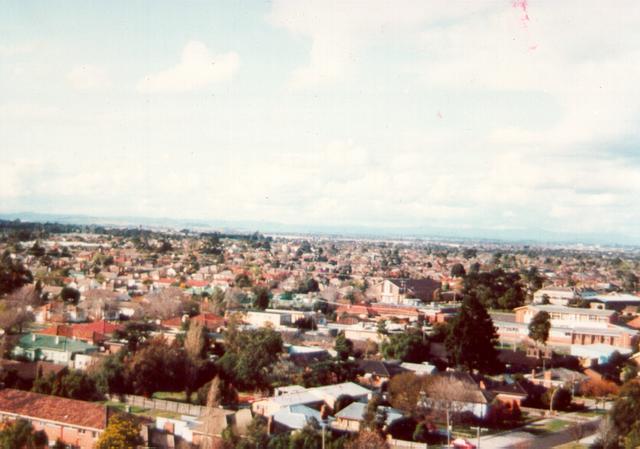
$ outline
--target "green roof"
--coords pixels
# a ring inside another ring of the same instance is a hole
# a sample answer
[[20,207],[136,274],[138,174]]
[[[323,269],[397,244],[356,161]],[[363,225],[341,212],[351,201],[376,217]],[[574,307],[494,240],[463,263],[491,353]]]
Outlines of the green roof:
[[98,350],[98,347],[78,340],[69,339],[69,338],[61,336],[58,337],[50,335],[34,334],[29,333],[20,337],[18,344],[25,351],[38,349],[55,350],[63,352],[80,353],[90,352]]

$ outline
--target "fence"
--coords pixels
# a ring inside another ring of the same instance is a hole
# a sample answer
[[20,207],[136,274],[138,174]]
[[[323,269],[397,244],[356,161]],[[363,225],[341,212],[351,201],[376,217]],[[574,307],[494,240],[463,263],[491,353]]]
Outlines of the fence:
[[134,395],[125,395],[121,397],[116,396],[110,397],[111,400],[121,402],[128,405],[148,409],[166,411],[184,415],[195,416],[203,416],[205,408],[199,405],[189,404],[180,402],[157,399],[152,399]]
[[399,440],[388,437],[387,440],[389,447],[393,449],[428,449],[428,445],[426,443],[422,443],[403,440]]

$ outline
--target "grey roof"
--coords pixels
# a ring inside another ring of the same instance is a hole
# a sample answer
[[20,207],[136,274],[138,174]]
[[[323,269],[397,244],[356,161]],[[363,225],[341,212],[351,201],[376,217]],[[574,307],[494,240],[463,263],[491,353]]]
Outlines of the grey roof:
[[[367,403],[357,402],[353,402],[336,414],[336,418],[358,421],[362,421],[364,417],[367,407]],[[401,411],[390,407],[380,406],[379,405],[378,410],[382,409],[386,411],[387,415],[386,424],[390,424],[394,421],[402,417],[403,415]]]
[[275,422],[291,429],[301,429],[314,419],[319,422],[321,421],[321,413],[318,411],[304,405],[295,405],[283,408],[277,411],[273,416]]

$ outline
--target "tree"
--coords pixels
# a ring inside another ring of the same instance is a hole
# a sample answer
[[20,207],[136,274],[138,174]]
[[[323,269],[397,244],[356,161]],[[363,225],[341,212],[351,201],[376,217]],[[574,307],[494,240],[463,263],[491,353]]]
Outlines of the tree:
[[144,322],[128,322],[123,329],[117,329],[114,333],[114,337],[117,339],[126,341],[128,350],[135,353],[140,345],[148,340],[152,333],[156,328],[155,324]]
[[445,343],[447,349],[450,355],[451,360],[455,365],[463,367],[470,372],[476,370],[481,373],[491,373],[496,371],[501,367],[498,358],[498,353],[495,347],[498,342],[498,336],[492,320],[486,310],[473,293],[465,296],[459,312],[452,322]]
[[248,288],[252,286],[252,281],[248,274],[244,273],[240,273],[235,277],[235,281],[234,282],[236,287],[241,288]]
[[41,376],[36,379],[33,386],[32,391],[43,394],[51,395],[85,401],[94,401],[103,399],[102,395],[99,391],[93,378],[84,372],[76,370],[68,371],[66,369],[58,373],[51,373],[45,376]]
[[118,414],[111,417],[107,426],[104,431],[100,436],[96,444],[96,449],[130,449],[142,444],[143,440],[140,434],[140,429],[139,424],[132,418],[123,414]]
[[383,408],[381,408],[382,398],[378,394],[374,394],[367,404],[363,417],[361,429],[368,429],[366,430],[381,432],[386,422],[387,416]]
[[240,388],[254,388],[266,386],[266,381],[269,368],[278,360],[279,355],[282,351],[282,336],[271,328],[264,328],[240,331],[233,325],[228,327],[225,333],[225,344],[227,348],[226,353],[218,360],[218,365],[222,372]]
[[19,259],[15,258],[7,251],[5,251],[0,260],[0,296],[9,293],[22,286],[33,282],[33,275],[24,265]]
[[389,334],[386,324],[386,320],[382,319],[377,322],[377,331],[378,335],[383,336],[385,336]]
[[58,439],[57,439],[52,447],[52,449],[68,449],[68,447],[62,440]]
[[640,381],[634,380],[624,385],[621,389],[618,398],[615,402],[610,414],[614,428],[619,436],[623,437],[627,435],[640,425]]
[[412,436],[413,441],[420,442],[426,442],[429,435],[427,427],[423,423],[419,423],[415,428],[414,432]]
[[613,382],[603,379],[595,379],[591,378],[586,382],[582,384],[581,389],[583,395],[595,398],[596,408],[597,408],[599,402],[604,402],[607,398],[617,394],[619,390],[618,385]]
[[565,388],[550,388],[542,395],[541,400],[543,405],[550,408],[550,410],[557,410],[564,411],[568,409],[572,401],[572,396],[571,391]]
[[35,431],[31,423],[23,419],[18,419],[17,421],[0,431],[0,449],[39,449],[48,446],[48,440],[46,434],[42,431]]
[[465,276],[466,272],[463,265],[459,263],[457,263],[452,266],[451,271],[451,276],[455,278],[460,278]]
[[202,323],[198,321],[191,321],[184,342],[184,347],[186,355],[185,360],[185,370],[186,374],[185,385],[185,389],[187,400],[190,400],[191,394],[197,386],[199,374],[206,362],[205,358],[209,343],[206,329]]
[[472,248],[465,248],[463,251],[463,257],[468,260],[473,258],[477,257],[477,250]]
[[419,403],[420,395],[426,380],[426,376],[419,376],[412,372],[405,372],[392,377],[388,384],[388,392],[391,405],[395,408],[401,410],[407,414],[413,416],[419,415]]
[[73,287],[65,286],[60,293],[60,297],[66,302],[72,304],[78,304],[81,295],[79,291]]
[[99,363],[90,367],[89,374],[93,378],[97,388],[102,394],[112,394],[121,395],[127,393],[127,387],[124,374],[125,368],[123,360],[126,351],[122,351],[118,353],[109,355],[101,359]]
[[237,403],[238,399],[238,394],[234,387],[227,381],[222,378],[218,375],[216,375],[213,380],[203,385],[197,392],[197,403],[201,405],[206,405],[211,402],[215,408],[220,405],[228,405]]
[[263,310],[269,307],[271,296],[269,289],[263,286],[255,286],[253,289],[253,307],[257,309]]
[[384,438],[377,432],[373,431],[360,431],[354,439],[350,441],[345,445],[345,449],[383,449],[388,448],[388,445]]
[[291,435],[289,449],[316,449],[322,447],[322,435],[320,429],[319,423],[313,419],[308,424],[303,427],[303,429]]
[[125,371],[125,376],[128,386],[134,393],[150,397],[155,391],[181,391],[184,387],[185,354],[177,348],[169,345],[163,338],[157,338],[152,340],[127,360]]
[[347,360],[353,353],[353,342],[346,338],[345,334],[342,330],[336,337],[334,345],[334,348],[337,353],[337,358],[341,360]]
[[319,291],[319,285],[317,281],[311,277],[302,280],[298,283],[297,288],[297,292],[303,294]]
[[[549,313],[545,311],[540,311],[533,317],[528,326],[529,332],[529,337],[535,342],[537,346],[541,345],[545,346],[548,339],[551,326]],[[543,355],[543,371],[544,369],[544,364],[545,360]]]
[[30,285],[25,285],[9,293],[4,300],[0,301],[0,326],[7,334],[17,330],[21,334],[23,326],[34,320],[33,314],[30,310],[33,306],[37,305],[40,299],[37,289]]
[[386,340],[381,343],[381,353],[387,359],[391,359],[400,360],[404,362],[416,363],[420,363],[428,360],[429,354],[429,342],[425,340],[420,332],[414,329],[410,329],[405,333],[392,335]]

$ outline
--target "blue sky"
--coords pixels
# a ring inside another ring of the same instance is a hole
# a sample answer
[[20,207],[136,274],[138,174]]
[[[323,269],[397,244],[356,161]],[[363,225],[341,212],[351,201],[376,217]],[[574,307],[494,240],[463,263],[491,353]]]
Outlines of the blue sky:
[[640,64],[640,4],[630,1],[608,6],[605,2],[477,1],[272,1],[0,2],[0,212],[35,212],[266,221],[306,225],[452,228],[531,231],[538,229],[574,234],[603,233],[639,239],[640,153],[637,149]]

